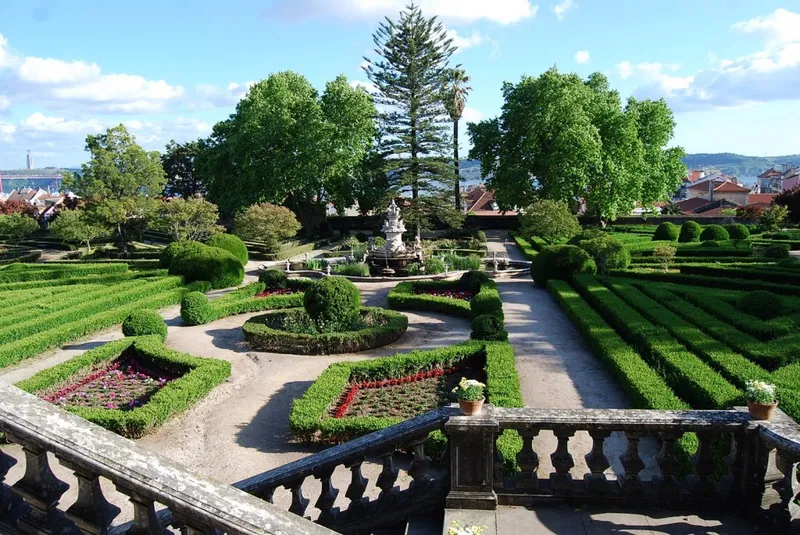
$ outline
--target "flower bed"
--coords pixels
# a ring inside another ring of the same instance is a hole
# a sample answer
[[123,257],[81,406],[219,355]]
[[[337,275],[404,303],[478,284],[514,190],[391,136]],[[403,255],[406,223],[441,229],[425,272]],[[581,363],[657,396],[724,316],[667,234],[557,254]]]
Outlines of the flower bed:
[[130,438],[139,438],[176,414],[187,409],[201,399],[230,375],[231,367],[228,361],[196,357],[166,348],[158,336],[130,337],[107,343],[59,365],[47,369],[16,385],[21,389],[44,398],[96,424]]
[[274,289],[267,289],[255,295],[256,298],[265,298],[273,296],[286,295],[292,295],[299,292],[295,290],[290,288],[276,288]]
[[190,326],[205,324],[227,316],[252,312],[299,307],[303,305],[303,291],[312,281],[308,279],[289,279],[287,288],[266,290],[264,283],[257,282],[250,284],[211,301],[203,293],[195,292],[187,295],[181,302],[181,316],[185,324]]
[[243,326],[245,337],[252,348],[258,350],[284,353],[314,355],[358,352],[392,343],[404,334],[408,326],[408,318],[400,313],[379,308],[362,307],[361,314],[366,326],[357,330],[325,333],[317,333],[312,330],[310,320],[302,309],[294,309],[257,316],[249,319]]
[[430,295],[436,297],[441,297],[453,299],[458,299],[470,302],[476,294],[476,292],[468,290],[464,290],[456,288],[444,288],[440,289],[430,288],[415,288],[414,292],[417,295]]

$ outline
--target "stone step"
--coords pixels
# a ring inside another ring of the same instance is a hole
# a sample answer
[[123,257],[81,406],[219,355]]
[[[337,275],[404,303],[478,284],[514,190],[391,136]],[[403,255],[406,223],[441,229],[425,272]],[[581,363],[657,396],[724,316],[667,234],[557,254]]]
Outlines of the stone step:
[[439,515],[435,516],[413,517],[408,520],[404,535],[439,535],[442,531],[443,519],[443,515]]
[[[448,530],[455,522],[464,527],[476,526],[485,528],[481,535],[498,535],[496,511],[469,510],[461,509],[445,509],[444,522],[440,532],[444,535],[448,535]],[[522,531],[508,532],[509,534],[526,535],[531,532],[523,529]]]

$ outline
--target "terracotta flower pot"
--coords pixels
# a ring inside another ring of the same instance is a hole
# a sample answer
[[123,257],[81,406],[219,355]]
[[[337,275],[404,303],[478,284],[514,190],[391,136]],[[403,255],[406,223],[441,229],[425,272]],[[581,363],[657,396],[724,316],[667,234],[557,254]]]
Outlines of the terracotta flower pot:
[[483,397],[482,399],[475,401],[459,400],[460,409],[464,415],[470,416],[478,414],[481,412],[485,400]]
[[777,406],[777,401],[771,404],[759,404],[748,400],[748,409],[752,418],[756,420],[770,420],[772,417]]

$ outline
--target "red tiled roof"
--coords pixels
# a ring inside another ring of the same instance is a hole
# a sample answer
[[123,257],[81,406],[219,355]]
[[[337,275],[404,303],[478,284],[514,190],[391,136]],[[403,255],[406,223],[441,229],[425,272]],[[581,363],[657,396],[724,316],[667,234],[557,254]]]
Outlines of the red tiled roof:
[[715,180],[711,181],[706,181],[694,184],[687,189],[696,190],[708,191],[710,182],[714,182],[712,183],[716,185],[724,183],[719,180]]
[[692,170],[688,173],[687,180],[690,182],[695,182],[700,179],[702,174],[703,174],[703,170]]
[[756,194],[751,193],[748,198],[748,205],[764,203],[768,204],[772,203],[772,202],[777,195],[772,193]]
[[694,213],[695,210],[710,203],[711,201],[701,198],[695,198],[689,199],[677,202],[677,205],[681,210],[684,214],[689,214]]
[[781,177],[782,173],[778,171],[773,168],[772,168],[759,175],[758,174],[758,178],[776,178]]
[[749,203],[745,206],[750,207],[756,207],[765,208],[771,206],[771,202],[756,202],[752,203]]
[[741,186],[737,185],[731,182],[725,182],[719,186],[714,189],[714,192],[749,192],[751,189]]

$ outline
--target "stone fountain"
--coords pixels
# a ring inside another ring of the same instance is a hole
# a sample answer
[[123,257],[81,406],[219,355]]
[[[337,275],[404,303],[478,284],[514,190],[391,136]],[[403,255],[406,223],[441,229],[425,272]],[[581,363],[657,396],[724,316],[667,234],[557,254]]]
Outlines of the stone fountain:
[[386,243],[383,247],[377,248],[371,246],[366,259],[372,274],[386,276],[403,275],[406,268],[410,263],[422,261],[422,250],[418,236],[415,243],[414,251],[409,251],[401,238],[406,229],[398,207],[393,200],[389,206],[382,230],[386,236]]

